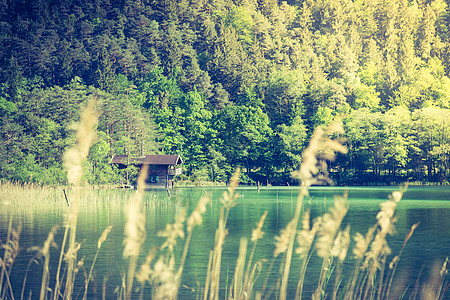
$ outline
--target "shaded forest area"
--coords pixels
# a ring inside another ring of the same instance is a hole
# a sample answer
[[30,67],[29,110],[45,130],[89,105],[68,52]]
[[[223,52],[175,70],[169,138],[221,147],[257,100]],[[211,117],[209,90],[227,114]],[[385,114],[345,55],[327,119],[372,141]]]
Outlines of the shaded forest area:
[[71,124],[79,118],[80,109],[90,97],[97,97],[99,113],[98,137],[85,166],[85,180],[91,184],[123,183],[124,175],[109,164],[112,154],[180,154],[185,162],[183,179],[197,181],[226,181],[237,166],[244,169],[241,181],[285,184],[293,180],[289,175],[301,164],[301,154],[313,129],[319,125],[326,125],[338,118],[343,120],[349,153],[338,158],[330,167],[337,184],[386,184],[406,181],[446,183],[450,182],[450,18],[449,1],[367,0],[311,0],[282,2],[270,0],[165,0],[161,1],[133,0],[0,0],[0,178],[46,184],[66,183],[62,159],[65,149],[75,142]]

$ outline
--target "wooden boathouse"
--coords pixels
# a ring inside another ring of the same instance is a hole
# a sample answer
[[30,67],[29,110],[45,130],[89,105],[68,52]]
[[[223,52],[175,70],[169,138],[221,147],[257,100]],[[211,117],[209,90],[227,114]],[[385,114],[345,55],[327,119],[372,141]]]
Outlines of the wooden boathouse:
[[181,170],[180,166],[183,162],[181,156],[177,155],[146,155],[138,157],[133,157],[126,155],[115,155],[110,163],[118,165],[119,168],[124,168],[130,165],[135,165],[141,168],[145,165],[148,165],[148,172],[146,180],[146,187],[159,187],[170,188],[174,186],[174,177],[181,174]]

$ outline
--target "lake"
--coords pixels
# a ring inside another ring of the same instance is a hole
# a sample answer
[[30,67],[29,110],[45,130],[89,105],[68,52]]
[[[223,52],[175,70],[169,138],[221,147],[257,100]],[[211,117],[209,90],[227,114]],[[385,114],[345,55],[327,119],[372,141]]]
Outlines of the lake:
[[[400,293],[414,286],[416,279],[427,281],[433,266],[442,264],[446,257],[450,256],[450,187],[427,186],[421,187],[409,186],[396,210],[397,217],[396,234],[388,237],[388,243],[393,253],[387,260],[387,265],[401,249],[405,237],[413,224],[421,222],[408,242],[400,259],[393,291]],[[16,299],[20,299],[25,277],[24,298],[35,298],[39,295],[42,276],[42,262],[34,256],[38,253],[31,247],[42,246],[53,225],[60,225],[55,238],[55,244],[50,253],[50,288],[54,286],[56,268],[63,238],[65,217],[68,209],[61,189],[44,189],[29,195],[25,190],[10,196],[4,190],[0,199],[0,240],[6,242],[9,222],[12,217],[13,228],[23,225],[19,241],[21,250],[14,263],[11,275],[11,283]],[[122,257],[125,219],[124,206],[135,190],[91,190],[83,192],[77,230],[77,241],[82,244],[77,257],[84,261],[76,277],[74,297],[82,298],[85,274],[89,273],[97,248],[97,241],[108,224],[113,226],[111,233],[103,244],[94,268],[93,278],[89,286],[89,298],[101,298],[104,287],[107,298],[114,298],[128,267],[128,262]],[[177,188],[172,191],[170,198],[165,190],[144,192],[144,208],[146,219],[146,238],[138,264],[142,264],[151,249],[164,243],[164,239],[156,234],[169,223],[173,223],[175,216],[185,209],[189,215],[201,197],[205,195],[212,200],[204,214],[202,225],[195,228],[184,269],[179,295],[179,299],[193,299],[202,294],[210,251],[214,250],[214,238],[219,217],[223,187],[206,188]],[[252,231],[265,211],[269,211],[263,227],[264,238],[258,242],[253,262],[262,261],[262,270],[255,284],[255,290],[260,289],[266,277],[267,267],[272,260],[276,242],[275,238],[293,217],[299,188],[291,187],[261,187],[260,191],[253,187],[237,188],[239,195],[236,206],[231,209],[227,225],[228,231],[223,248],[220,294],[225,297],[227,291],[226,286],[231,284],[239,251],[240,237],[251,238]],[[393,187],[312,187],[308,198],[303,201],[304,208],[310,209],[312,218],[321,217],[333,204],[333,195],[341,195],[348,190],[348,212],[343,221],[342,230],[349,223],[352,237],[358,232],[364,235],[375,223],[380,203],[386,201],[392,191],[399,190]],[[321,266],[321,260],[314,252],[308,266],[303,296],[309,299],[317,285],[317,279]],[[291,267],[288,298],[295,294],[300,266],[300,261],[294,251]],[[355,244],[352,238],[344,268],[344,276],[352,270],[353,262],[351,250]],[[275,287],[279,266],[275,264],[269,277],[269,287]],[[179,259],[183,246],[183,240],[178,240],[175,252]],[[150,295],[148,284],[144,295]],[[249,253],[252,245],[249,240]]]

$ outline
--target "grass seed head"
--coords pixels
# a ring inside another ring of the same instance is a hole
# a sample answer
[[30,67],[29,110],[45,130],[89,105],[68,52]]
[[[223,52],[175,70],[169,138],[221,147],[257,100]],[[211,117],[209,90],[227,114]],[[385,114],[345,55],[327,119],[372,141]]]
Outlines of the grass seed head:
[[380,268],[380,257],[383,256],[391,254],[391,250],[387,243],[385,236],[380,232],[382,231],[378,231],[370,246],[370,250],[366,253],[366,257],[363,266],[365,268],[371,265],[372,265],[373,268]]
[[188,219],[187,224],[187,228],[188,232],[192,231],[195,226],[200,225],[201,225],[202,221],[202,214],[207,211],[206,210],[206,206],[210,201],[210,200],[206,195],[202,197],[198,203],[196,208],[195,209],[191,214]]
[[177,279],[174,272],[175,266],[175,262],[172,257],[167,263],[161,255],[158,260],[155,264],[153,269],[151,273],[151,281],[155,289],[155,299],[175,299],[178,291]]
[[240,168],[237,168],[236,172],[233,175],[230,179],[229,185],[227,189],[223,194],[221,200],[222,205],[227,208],[231,208],[238,204],[234,201],[239,197],[239,194],[235,193],[235,190],[239,183]]
[[347,212],[348,208],[346,205],[346,196],[342,197],[335,197],[334,206],[330,210],[330,212],[323,215],[321,225],[318,233],[319,237],[316,244],[317,248],[317,252],[319,256],[324,258],[329,256],[332,248],[335,237],[340,227],[341,223]]
[[370,228],[366,234],[366,236],[361,235],[363,234],[358,233],[354,236],[354,240],[356,243],[353,249],[353,253],[355,258],[359,259],[363,259],[365,257],[367,249],[368,249],[371,241],[372,241],[376,228],[376,226],[374,226]]
[[108,235],[111,231],[112,230],[112,226],[110,224],[103,232],[101,236],[98,241],[98,249],[100,249],[103,242],[105,242],[106,239]]
[[448,262],[449,260],[447,256],[441,268],[440,273],[441,278],[442,278],[447,274],[448,270]]
[[295,252],[300,255],[300,258],[305,259],[311,247],[320,224],[321,218],[316,219],[311,229],[310,222],[310,211],[308,210],[303,213],[302,219],[302,230],[298,231],[297,238],[298,247]]
[[155,257],[156,250],[154,249],[149,252],[149,253],[146,257],[144,264],[142,264],[140,269],[138,273],[136,275],[136,279],[137,279],[139,283],[144,284],[145,282],[150,280],[150,275],[152,271],[150,265],[153,260]]
[[186,216],[186,212],[184,209],[176,218],[176,222],[173,224],[166,224],[166,228],[163,230],[158,232],[158,236],[167,238],[166,239],[166,241],[162,244],[161,249],[162,250],[168,247],[169,251],[173,252],[178,237],[182,239],[184,238],[184,223]]
[[73,260],[75,260],[77,256],[78,251],[81,249],[81,243],[75,242],[73,246],[68,248],[67,252],[65,254],[64,260],[68,262],[72,259]]
[[350,241],[350,226],[347,226],[345,230],[343,231],[339,231],[334,241],[331,253],[334,257],[338,257],[339,261],[343,262],[346,258],[349,245]]
[[257,225],[256,229],[253,229],[252,234],[251,242],[256,242],[257,240],[262,238],[264,234],[263,230],[262,232],[262,227],[264,223],[264,221],[268,213],[268,211],[264,211],[266,212],[261,216],[260,220]]
[[294,228],[295,222],[293,218],[287,225],[285,229],[282,229],[280,235],[275,237],[276,241],[277,241],[276,246],[274,253],[274,257],[278,257],[279,254],[283,253],[288,249],[289,241],[291,234],[292,231],[296,229]]
[[320,127],[316,128],[311,138],[308,146],[303,153],[302,158],[302,163],[299,171],[293,173],[292,175],[299,178],[305,186],[309,187],[310,185],[323,182],[332,184],[332,182],[328,175],[327,166],[326,161],[334,161],[337,153],[347,153],[347,148],[342,145],[343,140],[334,137],[339,134],[343,134],[343,127],[341,123],[336,122],[328,127],[327,131],[325,131]]
[[54,238],[58,228],[58,226],[54,225],[56,226],[53,226],[48,235],[46,241],[45,241],[43,246],[40,251],[43,256],[47,256],[49,255],[50,247],[55,245],[54,240]]
[[14,263],[15,259],[19,253],[20,249],[19,244],[20,235],[22,226],[21,225],[16,229],[12,228],[11,231],[11,236],[7,243],[3,244],[2,243],[0,239],[0,248],[4,248],[4,262],[8,268],[9,267]]
[[77,144],[65,152],[64,157],[64,164],[67,170],[67,176],[69,184],[72,184],[76,186],[80,185],[83,167],[82,166],[83,161],[88,157],[90,146],[94,143],[96,136],[96,128],[98,120],[98,114],[95,108],[96,103],[96,99],[92,98],[88,101],[87,107],[84,109],[79,123],[73,125],[74,130],[76,128]]

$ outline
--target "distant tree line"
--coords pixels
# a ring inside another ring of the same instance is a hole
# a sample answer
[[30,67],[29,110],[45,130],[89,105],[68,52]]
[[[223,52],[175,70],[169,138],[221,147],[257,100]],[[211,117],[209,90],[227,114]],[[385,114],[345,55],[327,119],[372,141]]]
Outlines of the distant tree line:
[[300,166],[302,152],[314,128],[341,119],[344,124],[349,153],[331,164],[332,175],[338,184],[387,184],[407,181],[445,183],[450,182],[450,1],[320,0],[287,1],[173,0],[158,1],[104,0],[87,1],[67,0],[3,0],[0,6],[0,178],[46,184],[66,183],[61,156],[74,141],[71,124],[79,118],[80,109],[90,97],[96,97],[101,115],[98,127],[98,138],[85,165],[85,180],[91,184],[123,183],[125,173],[137,170],[119,170],[109,164],[113,154],[139,155],[155,153],[180,154],[185,161],[182,179],[202,181],[226,181],[237,166],[243,168],[241,182],[281,184],[292,183],[291,172]]

